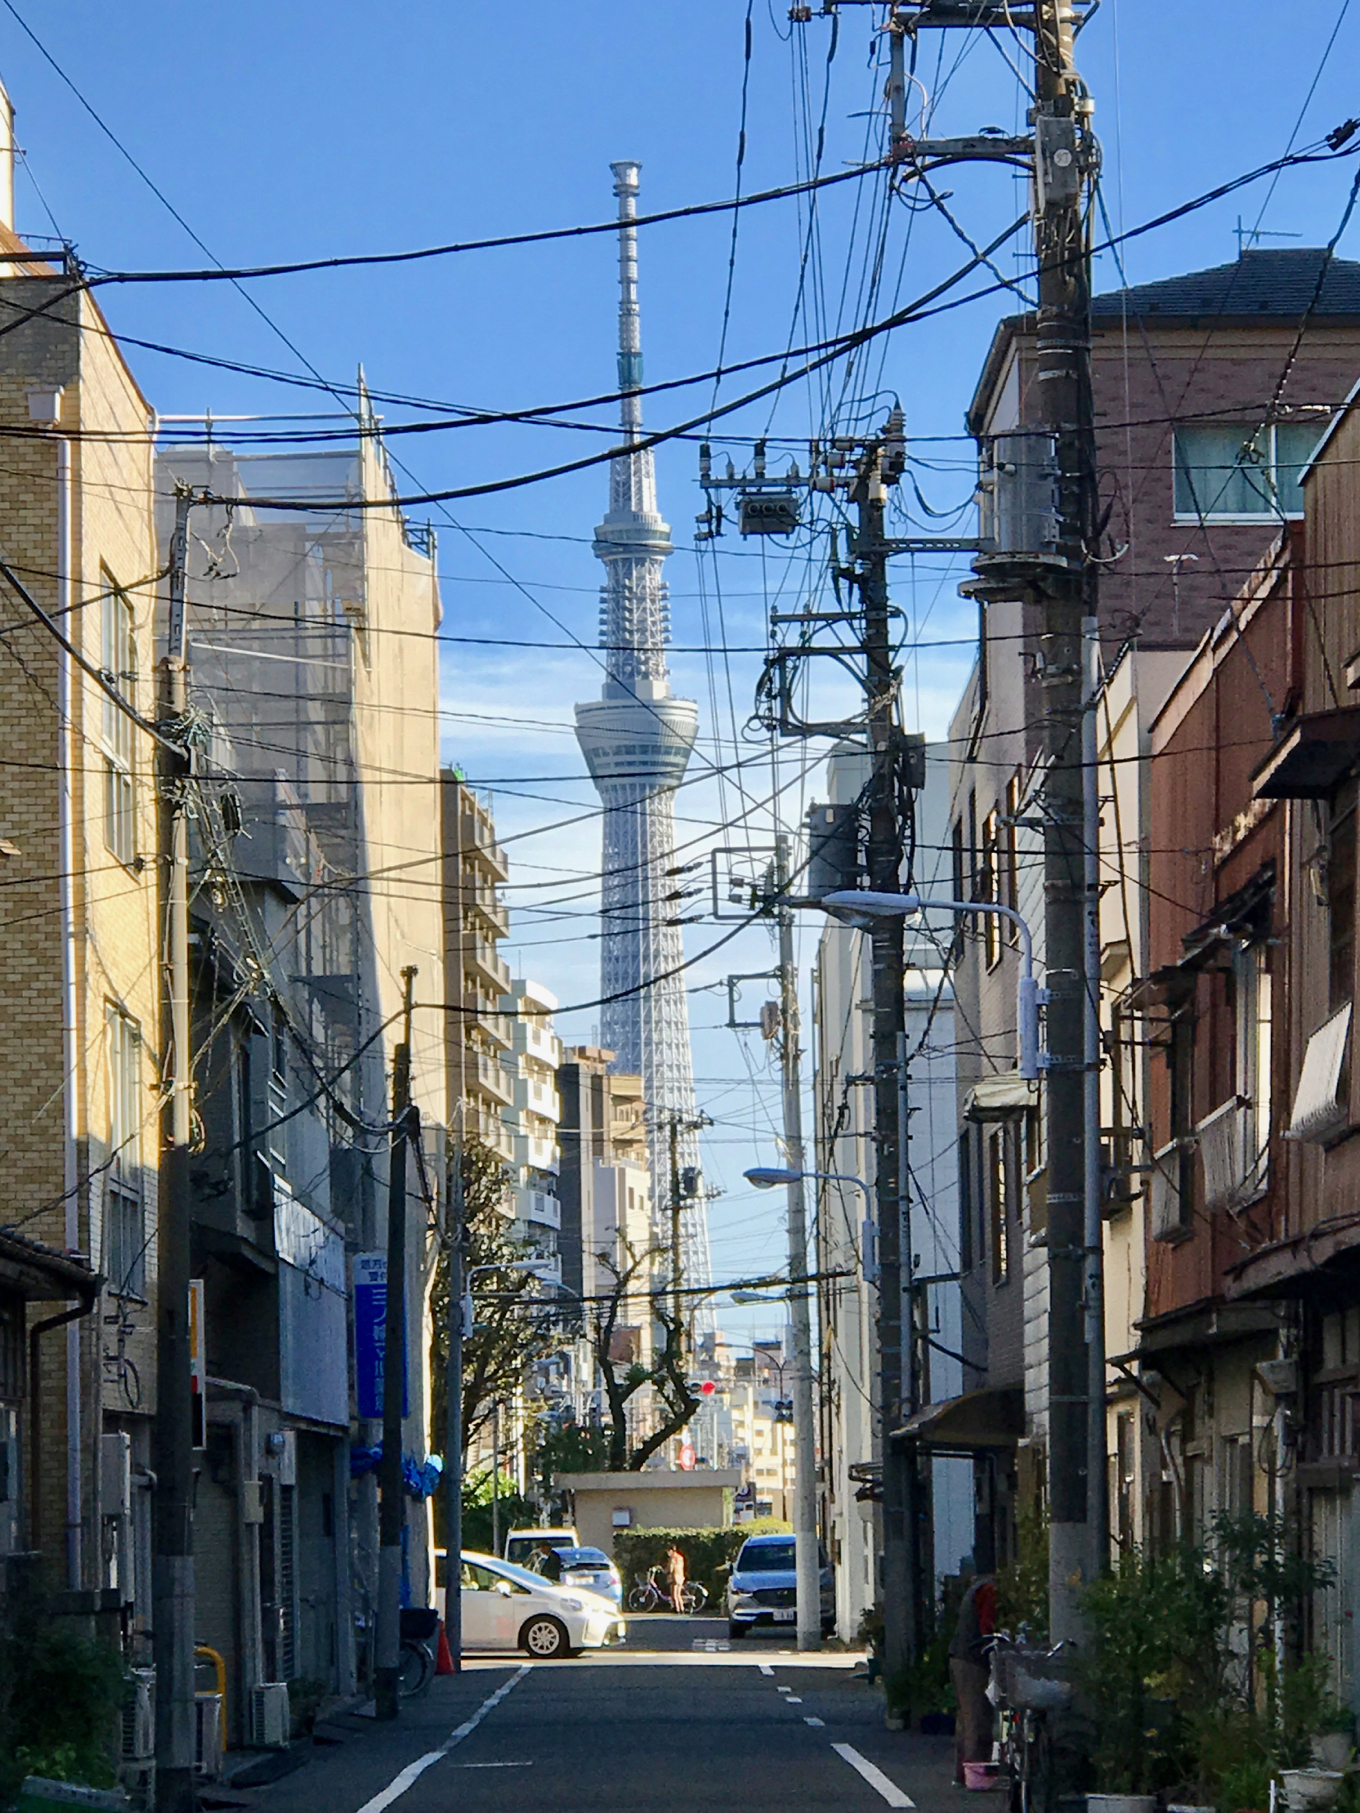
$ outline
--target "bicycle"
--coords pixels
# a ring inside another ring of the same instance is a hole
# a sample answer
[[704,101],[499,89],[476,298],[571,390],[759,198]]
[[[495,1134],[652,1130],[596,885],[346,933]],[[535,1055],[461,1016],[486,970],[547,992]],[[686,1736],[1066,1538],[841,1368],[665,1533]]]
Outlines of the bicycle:
[[1055,1813],[1059,1791],[1054,1732],[1048,1715],[1068,1712],[1072,1698],[1072,1683],[1062,1678],[1056,1660],[1062,1643],[1050,1650],[1018,1644],[1004,1635],[999,1635],[992,1648],[992,1673],[997,1692],[1000,1728],[1002,1769],[1008,1779],[1010,1813]]
[[[636,1576],[627,1598],[627,1606],[630,1611],[643,1612],[661,1609],[673,1609],[670,1591],[659,1583],[657,1577],[661,1571],[659,1566],[653,1566],[645,1576]],[[684,1612],[691,1615],[703,1609],[708,1599],[707,1589],[697,1582],[686,1582],[681,1591],[681,1605]]]
[[439,1622],[438,1612],[433,1608],[402,1608],[400,1615],[400,1647],[398,1667],[397,1690],[399,1699],[415,1699],[427,1692],[434,1678],[436,1667],[435,1645]]

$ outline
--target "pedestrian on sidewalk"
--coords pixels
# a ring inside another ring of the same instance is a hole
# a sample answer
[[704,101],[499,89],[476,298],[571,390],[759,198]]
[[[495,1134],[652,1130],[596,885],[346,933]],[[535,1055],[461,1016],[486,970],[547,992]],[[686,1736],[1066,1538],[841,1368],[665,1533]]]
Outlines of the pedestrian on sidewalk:
[[684,1556],[673,1544],[668,1550],[666,1561],[666,1571],[670,1601],[674,1612],[682,1613],[684,1609],[683,1596],[686,1579],[686,1565]]
[[950,1646],[950,1670],[957,1701],[955,1730],[956,1784],[964,1785],[964,1762],[991,1761],[993,1746],[993,1707],[986,1694],[989,1681],[989,1650],[996,1627],[996,1584],[993,1575],[981,1574],[972,1581],[961,1603],[955,1634]]

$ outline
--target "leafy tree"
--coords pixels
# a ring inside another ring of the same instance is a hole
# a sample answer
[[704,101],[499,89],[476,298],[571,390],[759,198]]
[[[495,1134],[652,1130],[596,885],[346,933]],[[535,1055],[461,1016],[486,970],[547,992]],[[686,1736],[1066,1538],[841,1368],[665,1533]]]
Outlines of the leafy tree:
[[[527,1368],[559,1344],[552,1327],[552,1315],[538,1295],[533,1275],[507,1269],[498,1274],[487,1273],[479,1280],[474,1329],[463,1341],[463,1437],[465,1453],[491,1420],[495,1404],[512,1397],[520,1389]],[[531,1256],[531,1247],[510,1237],[506,1212],[509,1190],[509,1172],[492,1150],[475,1137],[466,1139],[461,1150],[461,1185],[464,1231],[464,1277],[479,1266],[507,1266]],[[431,1290],[432,1447],[442,1448],[446,1417],[447,1340],[449,1304],[449,1253],[446,1241],[437,1254]]]

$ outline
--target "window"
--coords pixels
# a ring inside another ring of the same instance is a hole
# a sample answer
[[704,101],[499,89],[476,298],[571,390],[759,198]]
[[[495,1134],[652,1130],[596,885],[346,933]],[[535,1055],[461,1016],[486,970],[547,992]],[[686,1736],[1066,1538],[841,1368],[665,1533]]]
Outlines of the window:
[[[1001,858],[1000,823],[998,810],[994,807],[984,818],[978,900],[994,904],[1000,901],[1000,862]],[[986,913],[982,915],[987,967],[992,968],[999,962],[1002,948],[1001,919],[996,913]]]
[[141,1093],[140,1089],[141,1037],[139,1026],[111,1004],[106,1008],[106,1038],[108,1055],[110,1164],[105,1174],[104,1217],[105,1272],[115,1296],[141,1296],[145,1288],[145,1223],[140,1160]]
[[959,1233],[960,1259],[960,1271],[966,1274],[974,1269],[974,1197],[971,1129],[966,1127],[961,1131],[958,1141]]
[[1303,497],[1299,477],[1321,434],[1320,422],[1296,424],[1222,424],[1177,428],[1174,437],[1174,513],[1179,519],[1218,521],[1271,520],[1303,514]]
[[1329,1009],[1334,1012],[1353,999],[1355,978],[1356,910],[1356,871],[1357,853],[1356,830],[1357,791],[1354,781],[1340,792],[1332,806],[1326,857],[1326,898],[1329,926]]
[[[133,771],[135,726],[128,715],[105,693],[103,700],[104,792],[105,837],[109,848],[121,863],[131,865],[136,854],[135,797]],[[105,572],[101,609],[102,668],[105,680],[135,706],[136,644],[132,607],[127,597]]]
[[987,1136],[988,1204],[989,1211],[992,1283],[996,1285],[1005,1284],[1010,1274],[1012,1221],[1014,1217],[1016,1193],[1016,1131],[1009,1123],[991,1128]]
[[[1000,903],[1016,912],[1019,907],[1017,823],[1021,810],[1023,795],[1023,780],[1018,768],[1007,783],[1001,839],[1001,886]],[[1014,922],[1003,922],[1003,935],[1013,947],[1019,944],[1019,931]]]

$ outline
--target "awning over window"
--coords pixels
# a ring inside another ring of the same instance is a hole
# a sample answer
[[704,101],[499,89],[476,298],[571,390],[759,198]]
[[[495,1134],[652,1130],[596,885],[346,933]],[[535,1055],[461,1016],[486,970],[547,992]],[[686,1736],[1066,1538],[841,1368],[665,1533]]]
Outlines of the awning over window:
[[1360,765],[1360,705],[1305,715],[1297,720],[1252,775],[1253,793],[1258,798],[1324,799],[1330,796],[1353,769]]
[[927,1450],[960,1452],[1015,1447],[1024,1433],[1023,1387],[1017,1386],[979,1389],[923,1407],[892,1435],[895,1441],[910,1441]]
[[1036,1080],[1022,1078],[1017,1071],[982,1077],[966,1094],[964,1108],[965,1118],[975,1121],[988,1121],[1012,1118],[1038,1106],[1038,1085]]
[[1347,1003],[1310,1036],[1305,1051],[1286,1139],[1323,1143],[1349,1124],[1349,1102],[1342,1100],[1342,1083],[1352,1011],[1351,1003]]

